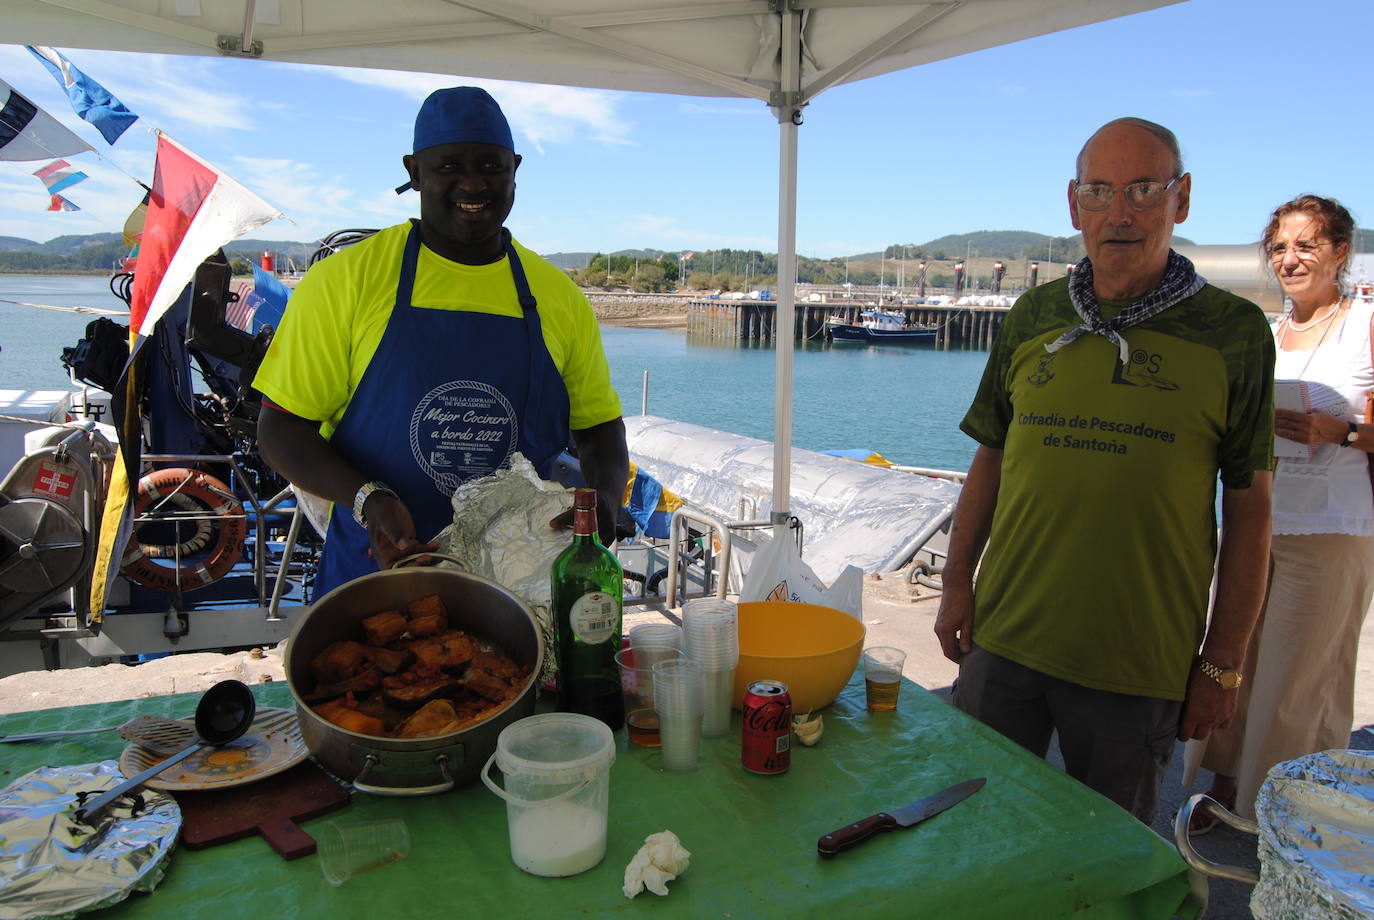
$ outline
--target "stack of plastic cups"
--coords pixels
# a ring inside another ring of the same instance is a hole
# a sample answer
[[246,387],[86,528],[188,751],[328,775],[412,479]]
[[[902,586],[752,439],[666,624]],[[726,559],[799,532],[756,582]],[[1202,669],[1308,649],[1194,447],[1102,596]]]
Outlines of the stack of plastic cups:
[[696,662],[681,657],[656,663],[653,668],[655,707],[658,713],[662,761],[665,770],[678,772],[695,770],[697,766],[703,714],[702,669]]
[[707,598],[687,602],[683,609],[683,651],[687,658],[700,664],[703,671],[704,705],[702,735],[706,737],[719,737],[730,732],[735,673],[739,658],[737,611],[735,603],[719,599]]
[[682,628],[672,623],[644,623],[633,626],[628,632],[630,647],[635,652],[634,659],[635,666],[641,668],[650,668],[658,662],[678,657],[682,646]]

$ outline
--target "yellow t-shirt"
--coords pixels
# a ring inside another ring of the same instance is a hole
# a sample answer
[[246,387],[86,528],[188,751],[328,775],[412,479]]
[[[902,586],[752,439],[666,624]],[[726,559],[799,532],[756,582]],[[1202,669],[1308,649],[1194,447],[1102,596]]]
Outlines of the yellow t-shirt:
[[[402,257],[410,223],[391,227],[312,266],[291,296],[288,308],[255,377],[254,386],[275,404],[296,415],[321,422],[321,434],[331,436],[380,343],[394,305]],[[585,297],[561,270],[514,242],[536,300],[545,344],[569,392],[571,429],[585,429],[621,416],[620,399],[613,389],[595,315]],[[522,315],[508,259],[481,266],[462,265],[442,257],[421,245],[411,303],[417,308],[463,310],[515,317]],[[455,349],[454,362],[462,361],[461,350]]]

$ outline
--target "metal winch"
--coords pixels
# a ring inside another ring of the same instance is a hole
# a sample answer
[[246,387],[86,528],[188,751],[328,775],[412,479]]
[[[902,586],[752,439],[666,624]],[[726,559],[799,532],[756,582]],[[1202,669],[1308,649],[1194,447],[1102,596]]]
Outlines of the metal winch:
[[0,631],[13,621],[41,607],[74,586],[88,590],[100,510],[103,505],[104,477],[100,470],[101,458],[113,455],[113,448],[91,421],[79,425],[49,428],[38,447],[31,447],[0,484]]

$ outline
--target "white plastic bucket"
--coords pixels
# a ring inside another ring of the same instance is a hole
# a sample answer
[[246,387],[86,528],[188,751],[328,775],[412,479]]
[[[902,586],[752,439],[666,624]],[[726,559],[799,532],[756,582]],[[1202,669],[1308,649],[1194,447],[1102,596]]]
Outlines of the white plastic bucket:
[[[545,713],[521,719],[501,730],[496,749],[480,775],[489,789],[506,801],[511,857],[517,867],[530,874],[548,877],[571,876],[593,868],[605,857],[610,768],[615,758],[614,740],[609,727],[597,719],[574,713]],[[505,788],[496,785],[489,776],[493,762],[502,770]]]

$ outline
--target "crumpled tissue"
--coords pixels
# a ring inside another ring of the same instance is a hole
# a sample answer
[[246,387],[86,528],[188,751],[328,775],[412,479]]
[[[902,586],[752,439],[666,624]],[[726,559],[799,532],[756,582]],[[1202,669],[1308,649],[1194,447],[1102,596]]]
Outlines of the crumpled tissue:
[[683,848],[678,837],[668,830],[648,836],[644,844],[632,859],[625,870],[623,892],[627,898],[632,898],[645,888],[661,897],[669,894],[665,883],[676,878],[689,868],[691,853]]
[[514,453],[509,468],[459,485],[452,498],[455,520],[435,537],[440,551],[461,560],[464,570],[490,579],[512,591],[528,604],[539,621],[546,651],[541,681],[551,678],[556,670],[556,629],[551,607],[550,570],[555,559],[571,542],[571,532],[551,529],[549,522],[572,506],[572,491],[556,483],[541,480],[531,463],[522,454]]

